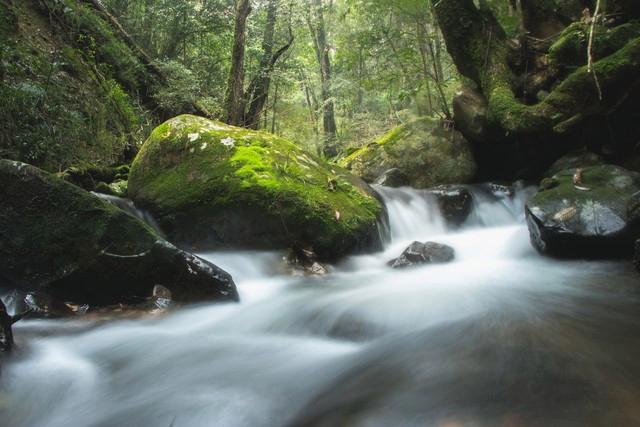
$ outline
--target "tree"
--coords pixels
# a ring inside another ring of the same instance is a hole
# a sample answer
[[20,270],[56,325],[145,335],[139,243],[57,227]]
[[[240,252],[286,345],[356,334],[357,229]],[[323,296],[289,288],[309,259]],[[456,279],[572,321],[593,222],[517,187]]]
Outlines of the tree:
[[338,154],[336,141],[337,135],[337,129],[335,117],[334,103],[332,92],[330,49],[327,39],[324,15],[324,6],[322,0],[312,0],[309,6],[312,11],[313,19],[309,15],[307,20],[320,71],[323,119],[324,141],[322,150],[325,156],[330,157],[334,157]]
[[226,123],[234,125],[242,125],[244,122],[244,113],[246,102],[244,95],[244,79],[245,73],[244,66],[246,27],[246,22],[248,17],[251,12],[250,0],[236,0],[235,17],[234,42],[233,46],[225,106],[226,106]]
[[247,91],[247,98],[249,101],[248,109],[243,120],[245,126],[253,129],[257,129],[260,123],[260,119],[268,97],[272,74],[274,70],[275,65],[280,57],[289,49],[293,42],[294,38],[291,28],[289,26],[289,41],[274,53],[274,36],[277,16],[278,0],[269,0],[267,8],[267,18],[263,38],[262,49],[263,53],[261,58],[258,72],[252,81]]
[[[486,0],[476,5],[473,0],[446,0],[435,3],[435,11],[450,54],[459,72],[474,83],[487,101],[489,126],[497,129],[494,138],[525,144],[537,143],[540,148],[546,143],[568,144],[574,142],[583,124],[606,124],[606,120],[587,120],[594,117],[606,118],[630,108],[628,101],[633,89],[640,86],[640,38],[638,32],[619,28],[635,12],[613,1],[609,2],[610,10],[618,10],[617,19],[605,19],[603,14],[594,17],[595,7],[586,18],[582,16],[582,5],[570,0],[520,0],[526,34],[516,42],[509,38]],[[595,26],[603,34],[596,38],[593,46],[584,43]],[[577,58],[577,62],[569,67],[562,67],[566,58]],[[587,66],[587,58],[597,54],[592,68]],[[537,37],[551,37],[543,40]]]

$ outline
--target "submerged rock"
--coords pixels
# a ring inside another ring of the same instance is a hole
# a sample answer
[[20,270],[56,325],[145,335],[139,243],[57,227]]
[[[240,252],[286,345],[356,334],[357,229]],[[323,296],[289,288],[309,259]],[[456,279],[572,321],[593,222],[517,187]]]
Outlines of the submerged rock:
[[423,189],[443,184],[462,184],[472,182],[477,168],[470,145],[460,133],[442,121],[430,118],[421,118],[396,127],[376,141],[361,148],[342,160],[340,164],[369,182],[373,182],[377,178],[390,169],[397,169],[409,178],[409,184],[415,188]]
[[469,190],[463,186],[449,185],[443,185],[431,189],[428,191],[436,197],[441,213],[449,225],[460,226],[468,217],[472,211],[473,203],[473,199]]
[[24,163],[0,160],[0,275],[3,283],[9,287],[42,291],[61,301],[98,306],[130,301],[137,301],[150,295],[155,284],[162,284],[171,290],[175,299],[182,302],[206,300],[238,300],[236,288],[229,274],[210,263],[177,248],[157,235],[149,226],[114,206],[89,193],[54,176]]
[[406,186],[410,186],[410,180],[399,168],[393,168],[386,171],[375,180],[374,184],[379,185],[395,188]]
[[415,241],[397,258],[388,262],[388,265],[394,268],[402,268],[425,264],[431,264],[446,263],[452,261],[455,256],[455,252],[453,248],[446,245],[433,242],[428,242],[424,243]]
[[557,184],[547,189],[541,189],[527,204],[526,209],[527,221],[532,243],[536,249],[545,254],[563,257],[612,257],[631,253],[634,241],[640,236],[640,209],[638,205],[640,186],[640,174],[613,165],[603,165],[577,169],[571,169],[560,172],[553,177]]
[[169,238],[179,244],[202,248],[236,247],[249,248],[286,248],[299,241],[312,246],[321,258],[336,258],[350,252],[374,250],[383,247],[377,223],[386,220],[386,212],[371,189],[358,178],[337,167],[332,166],[289,141],[268,133],[246,130],[195,116],[183,115],[170,120],[155,129],[140,151],[132,166],[128,187],[129,195],[138,205],[151,211]]

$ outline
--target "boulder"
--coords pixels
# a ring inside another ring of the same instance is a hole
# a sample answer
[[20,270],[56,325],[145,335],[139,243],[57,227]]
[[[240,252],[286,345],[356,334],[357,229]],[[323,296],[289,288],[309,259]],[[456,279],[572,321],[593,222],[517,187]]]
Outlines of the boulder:
[[230,275],[212,264],[177,248],[157,235],[148,225],[92,194],[32,166],[18,162],[0,160],[0,275],[0,279],[7,287],[42,291],[61,301],[98,306],[138,300],[151,294],[154,286],[159,283],[170,289],[175,300],[185,302],[208,300],[238,300],[236,289]]
[[436,197],[441,212],[448,224],[456,226],[460,226],[467,219],[471,212],[473,207],[473,199],[470,191],[466,188],[462,186],[452,185],[445,185],[430,189],[429,192]]
[[449,246],[433,242],[428,242],[424,243],[415,241],[409,247],[405,249],[401,256],[387,263],[393,268],[404,268],[424,264],[433,264],[446,263],[452,261],[455,256],[455,252],[453,248]]
[[553,176],[555,185],[547,189],[542,189],[530,199],[526,206],[526,216],[532,243],[537,250],[545,254],[562,257],[610,257],[631,254],[634,240],[639,237],[640,217],[639,199],[640,195],[640,174],[612,165],[603,165],[576,169],[565,170]]
[[468,139],[472,141],[485,142],[488,137],[487,125],[488,121],[487,117],[488,107],[487,103],[483,95],[475,89],[465,84],[456,94],[453,99],[453,103],[454,121],[457,129]]
[[605,160],[599,155],[590,151],[583,149],[569,152],[554,162],[549,168],[545,174],[545,177],[551,177],[561,171],[570,169],[583,168],[590,166],[596,166],[606,164]]
[[132,166],[129,179],[128,195],[137,205],[150,211],[170,240],[181,245],[206,249],[230,247],[243,248],[286,248],[300,242],[313,247],[321,258],[337,258],[350,252],[377,250],[383,246],[377,223],[386,220],[386,211],[371,188],[361,180],[336,166],[332,166],[289,141],[271,134],[239,128],[196,116],[184,115],[170,120],[156,128],[141,149]]
[[374,184],[389,187],[396,188],[410,185],[410,180],[401,170],[397,168],[393,168],[386,171],[375,180]]
[[431,118],[419,118],[395,128],[374,142],[363,147],[341,160],[340,165],[346,167],[370,183],[390,169],[397,169],[409,178],[409,185],[415,188],[423,189],[444,184],[462,184],[472,182],[477,168],[470,145],[461,134],[445,122]]

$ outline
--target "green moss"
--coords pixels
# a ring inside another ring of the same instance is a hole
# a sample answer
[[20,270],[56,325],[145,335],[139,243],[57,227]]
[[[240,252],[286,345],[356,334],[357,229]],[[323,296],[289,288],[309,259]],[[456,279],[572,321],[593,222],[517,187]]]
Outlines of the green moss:
[[[0,213],[0,256],[11,261],[11,271],[4,272],[11,278],[12,271],[27,272],[33,281],[29,286],[37,286],[41,280],[51,281],[52,277],[63,277],[78,267],[92,262],[104,250],[120,254],[135,254],[149,249],[158,237],[152,229],[114,206],[107,204],[83,190],[27,165],[0,159],[0,193],[3,203]],[[34,258],[33,253],[46,254]]]
[[425,117],[410,121],[389,131],[374,142],[362,147],[340,161],[340,165],[351,170],[368,181],[372,181],[389,169],[398,167],[410,180],[412,186],[419,188],[425,188],[437,185],[470,182],[474,177],[476,166],[468,142],[456,131],[435,119]]
[[[128,48],[109,32],[108,25],[91,9],[75,0],[57,2],[48,2],[52,12],[66,21],[65,31],[60,30],[57,19],[50,19],[40,3],[32,1],[14,2],[12,7],[3,2],[0,24],[0,67],[3,83],[0,88],[0,156],[28,162],[52,171],[58,171],[73,165],[92,163],[106,165],[123,162],[127,149],[136,145],[145,129],[141,124],[150,120],[123,88],[131,88],[137,95],[140,91],[138,71],[141,66]],[[100,51],[118,45],[111,56]],[[13,17],[4,26],[5,16]]]
[[[560,37],[551,47],[549,51],[549,56],[553,65],[560,67],[578,67],[586,65],[588,56],[587,52],[590,26],[584,23],[578,22],[571,25],[562,33]],[[602,26],[597,26],[596,29],[592,53],[595,61],[612,54],[623,47],[632,39],[640,36],[640,22],[632,21],[613,28],[609,28]]]
[[[208,211],[220,211],[245,207],[258,210],[268,218],[281,218],[287,228],[306,227],[318,246],[327,247],[329,243],[376,223],[381,213],[381,205],[373,196],[353,185],[347,173],[337,167],[332,168],[322,160],[306,152],[291,142],[273,135],[234,127],[194,116],[183,115],[173,119],[156,128],[142,148],[132,166],[129,184],[129,194],[136,200],[153,207],[161,217],[197,210],[205,206]],[[327,185],[330,180],[337,181],[337,188],[332,192]]]
[[553,176],[554,185],[547,189],[542,188],[529,203],[532,206],[540,206],[559,201],[563,201],[571,205],[582,204],[594,200],[616,209],[623,214],[626,210],[625,202],[630,195],[637,191],[640,186],[640,176],[617,166],[607,165],[584,167],[580,187],[589,188],[589,192],[577,189],[572,180],[576,169],[570,169],[562,171]]

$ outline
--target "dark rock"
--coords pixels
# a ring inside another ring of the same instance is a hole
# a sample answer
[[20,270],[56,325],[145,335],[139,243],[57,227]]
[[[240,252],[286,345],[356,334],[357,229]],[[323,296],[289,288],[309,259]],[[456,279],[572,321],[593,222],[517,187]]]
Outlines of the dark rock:
[[497,198],[501,199],[506,198],[512,198],[515,194],[513,186],[504,184],[494,183],[489,183],[485,185],[491,193]]
[[410,186],[410,181],[406,174],[397,168],[393,168],[386,171],[375,180],[374,184],[379,185],[395,188],[406,186]]
[[312,248],[296,246],[291,249],[285,259],[288,266],[292,271],[293,274],[316,275],[325,275],[329,272],[326,266],[319,262],[319,258]]
[[177,248],[160,237],[146,224],[94,195],[25,163],[0,160],[0,271],[6,285],[14,288],[42,291],[61,301],[98,306],[141,300],[151,295],[154,285],[161,284],[170,289],[176,302],[192,302],[206,300],[238,300],[237,291],[230,275],[212,264]]
[[487,113],[488,109],[486,101],[483,95],[478,91],[466,85],[454,96],[453,103],[454,119],[456,127],[468,140],[482,142],[487,141]]
[[423,264],[429,264],[446,263],[452,261],[455,256],[455,252],[453,248],[449,246],[433,242],[428,242],[424,243],[415,241],[411,244],[402,254],[399,258],[389,261],[387,264],[393,268],[403,268]]
[[103,194],[111,195],[115,195],[109,184],[106,183],[101,181],[102,182],[98,182],[95,186],[95,190],[93,191]]
[[557,173],[554,177],[558,183],[554,188],[540,191],[528,201],[526,208],[527,220],[532,243],[540,252],[559,257],[600,257],[605,258],[630,254],[633,243],[639,236],[640,224],[640,209],[638,202],[640,187],[640,174],[613,165],[603,165],[583,168],[577,185],[575,182],[576,169],[570,169]]
[[13,336],[12,325],[21,319],[25,315],[23,314],[9,315],[6,306],[0,298],[0,353],[6,353],[11,352],[14,346],[14,340]]
[[472,211],[473,203],[473,199],[469,190],[463,186],[449,185],[435,187],[428,191],[435,196],[438,202],[440,210],[447,222],[452,225],[457,226],[461,225],[468,217]]
[[635,243],[635,251],[634,262],[636,267],[640,272],[640,239],[638,239]]
[[596,166],[605,164],[605,160],[599,155],[589,151],[583,149],[570,152],[555,161],[545,174],[545,177],[551,177],[557,173],[569,169],[584,168],[590,166]]
[[74,315],[73,310],[63,302],[46,293],[38,291],[34,291],[27,293],[24,300],[27,307],[30,312],[29,317],[48,318],[57,318],[68,317]]

